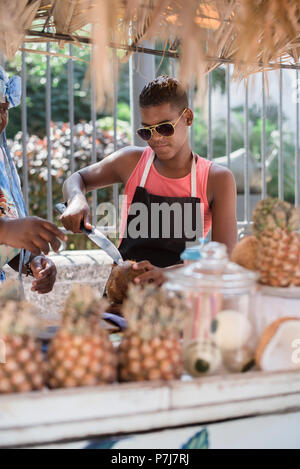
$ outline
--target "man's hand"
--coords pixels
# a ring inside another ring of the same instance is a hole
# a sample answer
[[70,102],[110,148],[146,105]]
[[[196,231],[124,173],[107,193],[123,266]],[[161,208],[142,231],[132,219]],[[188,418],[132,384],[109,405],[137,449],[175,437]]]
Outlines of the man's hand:
[[65,242],[67,238],[57,226],[50,222],[37,217],[24,217],[26,218],[14,219],[9,219],[1,220],[0,231],[0,243],[9,245],[9,246],[20,249],[24,248],[28,250],[33,254],[38,255],[42,252],[47,255],[50,249],[49,244],[50,244],[55,252],[59,251],[60,244],[59,239]]
[[51,291],[55,282],[57,272],[56,267],[54,263],[51,259],[41,256],[36,256],[31,260],[30,265],[31,269],[36,280],[33,281],[31,291],[35,291],[40,294],[44,294]]
[[149,261],[145,260],[146,261],[141,261],[134,264],[133,266],[133,270],[146,269],[146,272],[138,276],[134,279],[135,284],[153,283],[157,286],[160,286],[165,282],[166,278],[164,274],[164,269],[152,265]]
[[90,211],[86,198],[83,194],[76,194],[71,200],[68,205],[65,211],[61,216],[60,219],[65,228],[69,231],[76,233],[81,233],[80,225],[82,220],[86,229],[91,229],[92,227],[90,222],[91,218]]

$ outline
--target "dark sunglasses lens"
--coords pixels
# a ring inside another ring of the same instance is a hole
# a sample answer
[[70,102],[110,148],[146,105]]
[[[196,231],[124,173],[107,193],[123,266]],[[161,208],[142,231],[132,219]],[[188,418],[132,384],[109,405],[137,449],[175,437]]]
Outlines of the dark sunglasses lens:
[[148,141],[151,137],[151,131],[148,129],[138,129],[137,132],[138,134],[143,140]]
[[174,127],[170,124],[161,124],[156,127],[156,130],[160,135],[168,137],[174,134]]

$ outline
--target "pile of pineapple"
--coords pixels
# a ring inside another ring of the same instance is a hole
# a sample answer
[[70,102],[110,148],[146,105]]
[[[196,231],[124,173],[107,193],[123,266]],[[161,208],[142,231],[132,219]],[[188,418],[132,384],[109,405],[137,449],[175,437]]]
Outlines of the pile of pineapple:
[[4,393],[23,392],[42,389],[45,383],[45,374],[46,370],[41,349],[41,344],[35,337],[38,326],[38,322],[36,312],[33,306],[29,303],[21,300],[18,282],[8,281],[0,290],[0,335],[1,345],[0,368],[0,393]]
[[120,380],[125,381],[137,381],[161,379],[170,380],[180,378],[183,371],[183,353],[180,338],[188,312],[186,303],[180,293],[168,293],[161,289],[148,285],[144,288],[131,284],[128,290],[127,297],[123,305],[123,313],[129,324],[119,348],[119,364]]
[[300,214],[298,209],[292,205],[279,199],[268,198],[259,202],[256,207],[253,214],[253,235],[244,237],[235,247],[231,257],[232,261],[252,270],[258,270],[260,275],[260,282],[266,285],[277,287],[300,286]]
[[113,346],[107,331],[101,325],[100,318],[107,305],[106,299],[98,300],[90,286],[77,285],[73,287],[67,299],[62,313],[61,326],[51,341],[46,356],[42,354],[40,341],[36,338],[39,327],[36,310],[32,305],[20,299],[17,282],[7,282],[0,290],[0,338],[5,357],[0,355],[0,393],[22,392],[42,389],[45,385],[52,389],[85,386],[91,386],[115,382],[119,377],[119,381],[135,381],[159,379],[169,380],[181,377],[183,364],[180,336],[187,313],[185,302],[178,294],[170,294],[152,286],[144,288],[132,285],[123,306],[123,311],[128,323],[128,327],[118,348]]

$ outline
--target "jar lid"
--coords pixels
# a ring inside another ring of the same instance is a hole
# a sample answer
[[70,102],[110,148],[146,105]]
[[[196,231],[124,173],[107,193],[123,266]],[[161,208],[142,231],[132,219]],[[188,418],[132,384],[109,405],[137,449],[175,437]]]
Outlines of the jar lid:
[[200,259],[201,258],[200,245],[196,245],[187,248],[183,251],[180,257],[182,261],[195,261]]
[[200,288],[209,289],[230,290],[238,288],[250,288],[255,284],[258,278],[258,273],[246,269],[234,263],[229,261],[227,254],[226,246],[219,243],[212,242],[205,245],[201,250],[201,260],[184,267],[172,270],[167,270],[165,273],[168,280],[171,284],[176,284],[177,288],[187,289]]

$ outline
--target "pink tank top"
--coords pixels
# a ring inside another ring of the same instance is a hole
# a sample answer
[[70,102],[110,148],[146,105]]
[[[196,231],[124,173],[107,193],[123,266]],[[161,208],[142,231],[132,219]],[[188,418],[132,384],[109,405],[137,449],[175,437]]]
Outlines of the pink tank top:
[[[181,178],[168,178],[160,174],[155,168],[154,164],[152,164],[144,186],[148,192],[159,196],[174,197],[191,197],[191,173]],[[133,199],[136,187],[140,185],[147,161],[153,151],[150,147],[146,147],[141,157],[134,170],[127,181],[124,191],[124,200],[122,204],[120,227],[120,239],[119,244],[120,246],[126,225],[129,209]],[[203,235],[206,236],[210,229],[212,224],[212,218],[211,213],[207,199],[207,182],[209,172],[212,162],[197,155],[196,171],[197,179],[197,196],[204,205],[204,218],[203,223],[204,231]]]

